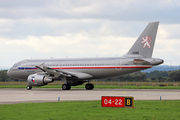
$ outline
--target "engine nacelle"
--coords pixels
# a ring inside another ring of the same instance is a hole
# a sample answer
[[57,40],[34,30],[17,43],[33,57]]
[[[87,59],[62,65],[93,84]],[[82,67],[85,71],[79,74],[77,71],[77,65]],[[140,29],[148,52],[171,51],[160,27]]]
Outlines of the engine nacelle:
[[33,75],[29,75],[27,80],[30,86],[40,86],[47,85],[49,83],[53,82],[53,79],[48,78],[47,76],[43,75],[31,74]]

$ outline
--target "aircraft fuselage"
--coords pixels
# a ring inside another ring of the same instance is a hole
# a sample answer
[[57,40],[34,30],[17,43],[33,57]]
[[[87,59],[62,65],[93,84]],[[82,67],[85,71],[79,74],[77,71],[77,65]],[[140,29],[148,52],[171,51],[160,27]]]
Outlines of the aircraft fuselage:
[[[144,58],[144,60],[148,61],[152,64],[147,65],[145,64],[146,65],[139,64],[134,62],[134,58],[118,57],[114,57],[116,58],[94,58],[72,59],[68,58],[64,59],[29,59],[21,61],[17,63],[9,70],[8,74],[12,77],[26,80],[28,76],[35,73],[42,72],[41,70],[36,67],[35,66],[39,65],[43,63],[44,63],[44,65],[56,70],[64,70],[70,72],[75,72],[86,73],[92,75],[91,79],[100,79],[105,78],[122,75],[123,74],[127,74],[133,72],[150,68],[155,65],[161,64],[164,61],[160,59],[150,58]],[[83,78],[76,78],[79,79],[83,80]],[[84,78],[87,79],[89,78]]]

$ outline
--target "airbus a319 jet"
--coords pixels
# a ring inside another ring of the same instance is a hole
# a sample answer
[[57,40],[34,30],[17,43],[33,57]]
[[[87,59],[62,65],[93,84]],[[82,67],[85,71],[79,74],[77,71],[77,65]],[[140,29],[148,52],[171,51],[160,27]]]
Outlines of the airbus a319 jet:
[[161,64],[164,62],[162,59],[152,58],[152,55],[155,41],[159,22],[150,22],[139,37],[127,53],[121,57],[94,58],[77,58],[69,59],[71,58],[59,59],[28,59],[15,63],[12,68],[9,69],[7,73],[10,77],[18,79],[24,79],[28,81],[27,90],[31,90],[33,86],[43,86],[49,83],[54,82],[54,80],[60,80],[64,82],[62,86],[62,90],[70,90],[72,86],[81,85],[86,82],[85,88],[88,90],[93,90],[94,86],[91,82],[92,79],[101,79],[111,77],[118,76],[134,72],[150,68],[157,65]]

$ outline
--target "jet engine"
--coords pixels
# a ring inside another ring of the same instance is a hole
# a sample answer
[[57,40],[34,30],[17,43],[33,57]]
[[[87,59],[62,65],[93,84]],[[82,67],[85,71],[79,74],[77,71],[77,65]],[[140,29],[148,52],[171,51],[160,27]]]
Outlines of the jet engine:
[[49,83],[53,82],[54,80],[50,78],[46,77],[48,76],[43,75],[31,74],[33,75],[29,75],[27,80],[30,86],[40,86],[47,85]]

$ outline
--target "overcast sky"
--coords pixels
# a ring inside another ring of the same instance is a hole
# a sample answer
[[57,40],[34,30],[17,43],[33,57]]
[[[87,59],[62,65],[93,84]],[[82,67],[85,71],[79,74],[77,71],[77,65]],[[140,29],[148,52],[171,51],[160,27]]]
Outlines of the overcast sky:
[[121,56],[127,53],[130,48],[149,22],[160,21],[154,50],[153,57],[165,59],[165,65],[180,65],[180,0],[150,0],[152,1],[144,0],[0,0],[0,67],[10,67],[15,63],[24,59],[37,58],[64,58],[99,57],[112,57]]

